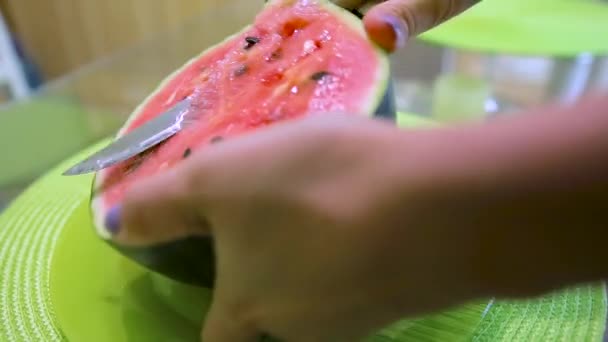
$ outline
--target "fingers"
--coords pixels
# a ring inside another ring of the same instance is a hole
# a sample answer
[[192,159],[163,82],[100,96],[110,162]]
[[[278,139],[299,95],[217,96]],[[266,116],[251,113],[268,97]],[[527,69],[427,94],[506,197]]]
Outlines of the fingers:
[[167,172],[143,181],[139,183],[129,190],[120,206],[111,209],[106,219],[106,227],[113,234],[112,239],[121,244],[133,246],[160,243],[198,234],[205,234],[208,228],[206,222],[201,216],[200,203],[193,197],[192,192],[188,185],[188,176],[183,168]]
[[367,12],[364,21],[365,27],[371,39],[387,51],[392,52],[403,47],[409,38],[420,34],[442,23],[455,16],[479,1],[480,0],[388,0],[373,7]]

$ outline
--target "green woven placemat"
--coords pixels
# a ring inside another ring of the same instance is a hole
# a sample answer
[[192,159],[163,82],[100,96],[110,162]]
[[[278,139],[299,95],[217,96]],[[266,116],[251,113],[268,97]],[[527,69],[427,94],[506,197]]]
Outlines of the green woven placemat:
[[606,293],[604,284],[593,286],[583,286],[562,291],[534,300],[519,302],[497,302],[488,313],[475,333],[473,340],[478,341],[588,341],[602,341],[604,336],[606,312]]
[[593,0],[484,0],[469,11],[422,35],[421,39],[434,43],[453,47],[493,53],[524,55],[544,55],[570,57],[586,52],[599,55],[608,55],[608,4]]
[[[56,275],[52,266],[58,247],[69,258],[70,252],[62,242],[67,223],[71,220],[70,229],[90,229],[90,222],[73,223],[73,214],[85,205],[89,197],[90,177],[62,177],[59,173],[75,161],[90,153],[94,147],[57,166],[42,177],[13,202],[0,218],[0,341],[66,341],[69,329],[59,312],[67,308],[56,306],[52,296],[54,283],[50,281]],[[535,300],[520,302],[497,302],[490,306],[485,302],[475,303],[430,317],[400,322],[373,337],[372,341],[536,341],[552,340],[556,340],[601,341],[606,315],[606,298],[603,284],[567,290]],[[96,267],[84,270],[95,277],[81,273],[67,274],[78,286],[86,285],[88,280],[103,278],[104,267]],[[159,317],[140,316],[130,323],[141,328],[158,321]],[[85,320],[89,317],[96,317],[93,312],[86,312],[87,303],[73,303],[83,306],[80,319]],[[178,297],[181,285],[169,282],[164,285]],[[80,246],[81,252],[85,253],[84,257],[78,256],[80,265],[86,261],[87,248]],[[100,249],[101,241],[91,240],[93,244],[91,250]],[[104,298],[109,304],[122,300],[118,297]],[[400,117],[401,122],[419,122],[406,117]],[[92,342],[98,340],[93,337],[86,340]],[[98,329],[105,327],[97,322]],[[171,306],[167,305],[165,310],[171,310]]]

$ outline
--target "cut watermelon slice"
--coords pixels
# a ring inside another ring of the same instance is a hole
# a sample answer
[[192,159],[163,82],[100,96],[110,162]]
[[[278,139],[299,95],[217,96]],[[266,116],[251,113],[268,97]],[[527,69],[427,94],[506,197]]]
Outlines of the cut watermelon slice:
[[[110,237],[103,223],[108,210],[121,201],[126,190],[138,181],[159,173],[179,163],[193,151],[205,148],[222,139],[228,139],[282,121],[302,117],[310,113],[343,112],[355,115],[396,117],[388,56],[367,39],[361,19],[326,0],[275,0],[268,2],[251,25],[191,60],[170,76],[136,109],[117,136],[122,136],[166,110],[185,97],[191,97],[196,113],[194,122],[164,143],[123,163],[98,172],[95,177],[91,208],[97,232],[104,240]],[[114,247],[147,267],[177,280],[210,287],[213,281],[213,260],[210,239],[193,238],[187,240],[146,248]]]

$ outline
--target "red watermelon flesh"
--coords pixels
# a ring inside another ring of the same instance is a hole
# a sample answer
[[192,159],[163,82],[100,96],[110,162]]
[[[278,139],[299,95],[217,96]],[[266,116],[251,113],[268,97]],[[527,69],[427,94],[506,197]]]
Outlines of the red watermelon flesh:
[[193,101],[188,115],[194,118],[186,128],[162,144],[130,160],[97,173],[92,206],[98,232],[103,237],[108,237],[103,222],[107,210],[121,201],[126,190],[136,182],[170,168],[185,159],[191,153],[223,139],[228,139],[277,122],[301,117],[310,113],[333,112],[337,111],[370,116],[378,109],[389,86],[389,64],[386,55],[370,42],[366,36],[360,19],[325,0],[276,0],[268,3],[255,19],[252,25],[202,53],[166,79],[152,95],[137,108],[118,136],[125,134],[173,106],[177,102],[189,96]]

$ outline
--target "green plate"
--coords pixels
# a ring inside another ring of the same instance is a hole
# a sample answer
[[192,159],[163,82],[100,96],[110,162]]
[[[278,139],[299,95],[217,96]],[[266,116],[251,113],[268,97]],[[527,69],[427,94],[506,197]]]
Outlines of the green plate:
[[[94,146],[51,170],[14,201],[0,217],[0,341],[130,341],[197,341],[210,297],[209,291],[180,284],[149,272],[116,253],[96,237],[90,223],[88,204],[91,176],[61,177],[60,171],[98,147]],[[532,301],[518,302],[474,303],[428,317],[400,322],[372,336],[371,341],[487,341],[542,340],[546,337],[561,337],[565,340],[600,341],[603,334],[606,315],[606,298],[603,284],[567,290]],[[432,123],[418,117],[402,114],[399,119],[403,126],[418,126]]]
[[421,39],[434,43],[463,49],[494,53],[518,55],[533,55],[571,57],[585,52],[600,55],[608,55],[608,4],[595,0],[483,0],[472,9],[442,25],[422,35]]
[[[2,168],[0,172],[0,187],[17,184],[28,181],[36,175],[53,166],[56,161],[67,157],[66,153],[74,153],[84,144],[91,135],[90,126],[85,110],[76,102],[67,98],[59,97],[47,97],[32,101],[16,102],[0,112],[0,164]],[[19,127],[24,128],[19,130],[11,129],[2,129],[7,127]],[[8,150],[7,146],[16,146]]]

